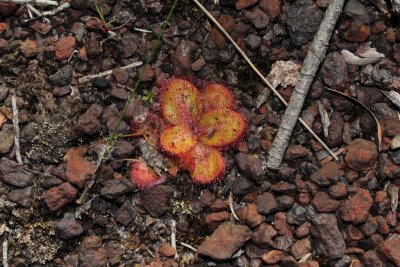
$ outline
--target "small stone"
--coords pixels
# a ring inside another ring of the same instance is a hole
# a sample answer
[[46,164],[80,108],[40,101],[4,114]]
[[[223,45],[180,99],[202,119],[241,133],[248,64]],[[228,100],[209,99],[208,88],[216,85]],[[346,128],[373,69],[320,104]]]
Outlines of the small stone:
[[110,95],[114,98],[121,101],[127,100],[129,95],[128,91],[124,88],[116,85],[117,84],[111,84],[112,89],[111,90]]
[[312,203],[318,212],[323,213],[330,213],[336,211],[340,206],[340,202],[332,198],[327,194],[324,192],[318,192],[314,197]]
[[198,246],[198,253],[201,255],[207,256],[214,260],[221,260],[221,261],[230,259],[235,252],[245,244],[251,237],[251,233],[250,229],[246,226],[236,225],[230,222],[226,222],[221,224],[210,237]]
[[115,68],[114,70],[113,68],[112,74],[115,79],[117,83],[122,84],[126,84],[129,78],[129,74],[127,70],[122,68]]
[[279,236],[274,239],[274,242],[272,246],[274,249],[281,250],[287,252],[289,252],[294,242],[294,241],[293,237],[289,236]]
[[165,243],[160,247],[159,251],[160,255],[164,256],[165,257],[171,257],[175,256],[176,252],[176,249],[172,247],[172,246],[167,243]]
[[22,207],[25,208],[30,208],[32,205],[34,195],[33,197],[33,195],[34,191],[32,187],[28,187],[21,189],[17,189],[11,190],[8,194],[8,199],[16,203]]
[[273,21],[280,15],[281,9],[281,1],[279,0],[262,0],[259,2],[259,6],[260,6],[262,10],[264,10],[269,17],[271,21]]
[[343,182],[338,182],[338,183],[329,187],[329,195],[336,199],[341,199],[346,197],[347,195],[347,188],[346,184],[342,183]]
[[56,224],[56,231],[58,235],[59,235],[61,239],[66,239],[66,240],[75,238],[80,236],[83,232],[83,228],[80,222],[78,222],[75,218],[74,214],[67,212],[69,213],[65,213],[63,219]]
[[76,131],[78,135],[85,135],[83,134],[91,135],[96,133],[101,129],[101,125],[99,119],[102,113],[102,107],[97,104],[93,104],[85,113],[79,116],[77,124],[75,128],[74,127],[75,133]]
[[292,207],[295,201],[294,198],[286,195],[282,195],[284,196],[280,196],[276,197],[277,207],[279,211],[282,211],[288,209]]
[[292,225],[300,225],[304,223],[306,219],[306,211],[304,207],[300,205],[296,204],[289,210],[289,211],[287,214],[287,222]]
[[104,90],[110,87],[110,83],[109,80],[108,80],[103,77],[95,77],[91,82],[93,87],[98,88],[96,89]]
[[39,20],[36,20],[31,27],[34,30],[39,33],[43,35],[47,35],[51,30],[52,28],[51,24],[47,23],[40,22]]
[[136,215],[136,211],[129,200],[126,200],[117,211],[116,218],[116,220],[120,223],[125,226],[127,226],[135,219]]
[[146,191],[142,191],[140,195],[141,199],[141,203],[151,216],[155,218],[159,217],[169,210],[169,206],[168,203],[170,198],[175,190],[172,187],[164,185],[159,185],[152,189]]
[[366,41],[369,37],[371,33],[371,31],[370,27],[359,20],[355,20],[351,21],[349,26],[348,28],[343,34],[344,39],[351,42],[362,42]]
[[344,173],[342,169],[342,167],[339,163],[333,162],[332,161],[322,166],[322,168],[318,171],[314,172],[311,176],[311,180],[320,186],[324,186],[322,187],[328,186],[331,184],[335,184]]
[[252,242],[258,246],[262,248],[265,248],[273,245],[273,240],[276,236],[277,235],[277,231],[271,225],[264,223],[263,222],[260,226],[255,229],[252,235]]
[[369,215],[366,223],[365,223],[360,226],[360,230],[362,230],[362,231],[366,236],[370,236],[376,233],[378,226],[378,224],[374,216]]
[[244,17],[252,24],[258,29],[262,29],[268,26],[269,22],[269,18],[267,14],[261,9],[258,7],[256,7],[251,10],[252,11],[247,11],[247,10],[243,12]]
[[54,96],[59,97],[63,97],[69,95],[71,92],[72,91],[70,86],[65,86],[63,87],[55,87],[53,90],[53,92]]
[[234,184],[232,188],[232,193],[236,195],[245,195],[254,192],[256,189],[256,185],[249,179],[243,176],[237,176],[235,180]]
[[309,238],[304,238],[304,239],[297,241],[291,248],[291,254],[296,258],[294,259],[299,260],[311,251],[311,242]]
[[72,66],[70,65],[66,65],[58,70],[57,72],[51,75],[49,75],[48,79],[51,84],[53,85],[62,87],[63,86],[67,86],[71,83],[73,74],[74,71]]
[[192,57],[197,48],[196,42],[183,40],[177,46],[174,58],[175,72],[184,74],[189,72],[191,64],[192,64]]
[[351,0],[347,2],[344,8],[344,14],[348,17],[354,19],[360,20],[366,23],[370,23],[370,16],[367,10],[363,4],[358,0]]
[[90,58],[96,58],[101,52],[100,42],[97,39],[97,35],[95,32],[91,32],[90,35],[85,44],[85,48],[87,53],[87,56]]
[[351,224],[348,224],[345,229],[344,234],[345,232],[345,241],[348,243],[352,243],[352,242],[361,240],[365,237],[362,231],[361,231],[356,227]]
[[282,194],[293,194],[297,192],[297,189],[295,185],[287,182],[279,182],[281,183],[277,183],[273,185],[272,184],[271,190],[274,192]]
[[347,222],[351,222],[355,224],[359,224],[365,222],[368,217],[370,207],[372,206],[373,200],[368,191],[364,189],[359,189],[356,193],[343,203],[340,209],[340,213],[343,220]]
[[36,41],[34,40],[27,39],[24,43],[23,42],[20,48],[22,53],[25,57],[30,58],[36,56],[39,52]]
[[108,199],[114,199],[134,190],[134,187],[131,181],[127,179],[109,179],[100,191],[100,195]]
[[14,139],[15,139],[14,134],[14,130],[12,126],[13,125],[3,125],[0,129],[0,141],[1,139],[0,146],[0,154],[5,154],[9,153],[12,149],[14,145]]
[[80,245],[78,253],[79,257],[79,266],[86,267],[103,266],[107,266],[107,249],[102,245],[102,241],[101,237],[97,236],[88,236],[83,239]]
[[244,221],[249,227],[254,228],[261,224],[263,221],[263,216],[259,214],[257,210],[257,206],[254,204],[249,204],[249,205],[241,209],[240,212],[241,213],[237,212],[237,214],[241,220],[242,221]]
[[333,52],[328,54],[320,70],[321,76],[326,85],[330,87],[338,90],[343,91],[349,81],[348,71],[347,68],[347,64],[344,58],[341,54],[337,52]]
[[330,120],[329,133],[327,138],[326,139],[327,145],[333,147],[341,145],[343,143],[344,127],[345,125],[342,117],[343,117],[341,113],[339,112],[333,112],[333,113]]
[[225,200],[219,199],[217,199],[211,203],[210,208],[211,211],[215,212],[227,210],[229,209],[229,204],[224,201]]
[[378,152],[376,146],[373,142],[367,141],[363,139],[356,139],[349,145],[345,159],[347,165],[354,170],[361,171],[370,169],[374,167],[377,161],[378,157]]
[[69,58],[74,50],[76,45],[76,41],[75,37],[71,36],[67,36],[69,37],[64,37],[59,39],[55,44],[54,46],[55,56],[57,60],[61,61]]
[[137,53],[138,47],[136,43],[137,39],[134,34],[128,31],[122,37],[121,41],[123,46],[121,50],[123,51],[125,59],[126,58],[128,58]]
[[0,3],[0,16],[5,17],[11,16],[18,8],[20,6],[14,3]]
[[288,236],[292,237],[292,230],[291,226],[288,225],[287,220],[286,214],[283,212],[279,212],[275,214],[275,219],[273,223],[274,227],[278,232],[279,235]]
[[17,162],[10,160],[6,158],[1,158],[0,161],[0,181],[1,181],[6,184],[9,185],[17,187],[26,187],[32,185],[33,181],[33,174],[25,170],[20,166],[19,166]]
[[322,12],[314,3],[314,1],[308,0],[304,0],[300,1],[296,1],[292,4],[284,5],[283,10],[287,17],[286,22],[290,37],[292,42],[295,46],[300,47],[313,40],[313,39],[317,32],[322,20],[323,16]]
[[243,153],[239,153],[236,155],[236,159],[240,172],[249,178],[253,181],[257,183],[261,183],[262,177],[264,173],[262,166],[261,160],[260,158],[253,155]]
[[9,88],[3,85],[0,85],[0,101],[5,101],[7,98],[9,94]]
[[116,147],[113,152],[114,155],[118,158],[126,158],[131,157],[135,150],[135,148],[130,142],[122,140],[117,142]]
[[236,0],[235,6],[237,10],[241,10],[253,6],[258,3],[259,0],[238,0],[237,2]]
[[291,145],[293,146],[289,146],[287,150],[285,155],[285,159],[290,161],[293,160],[305,157],[308,155],[309,151],[304,147],[300,145]]
[[95,172],[96,168],[96,164],[93,163],[79,156],[74,156],[67,161],[66,170],[66,176],[69,182],[76,185],[80,188],[83,188],[86,184],[91,178],[91,177]]
[[152,64],[146,64],[142,66],[138,69],[138,74],[141,80],[141,81],[145,82],[149,82],[154,79],[155,74],[153,69],[151,65]]
[[376,252],[372,250],[369,250],[363,255],[362,260],[365,266],[366,267],[385,267],[385,265],[380,258]]
[[263,261],[268,264],[275,264],[281,261],[286,255],[286,253],[282,251],[278,250],[271,250],[263,255],[262,258]]
[[338,228],[337,221],[335,216],[331,214],[319,214],[314,217],[313,222],[313,227],[312,234],[314,238],[316,249],[318,253],[330,260],[343,258],[344,254],[344,251],[346,247],[343,237]]
[[206,63],[204,57],[200,57],[191,64],[191,69],[196,72],[201,70],[204,66]]
[[310,222],[305,222],[296,229],[295,234],[297,238],[303,238],[309,235],[309,234],[311,230],[312,226]]
[[263,40],[262,41],[262,37],[259,36],[254,34],[249,34],[246,38],[245,40],[246,44],[249,49],[249,50],[253,51],[257,51],[262,44]]
[[381,240],[380,239],[377,243],[377,250],[383,255],[390,261],[397,266],[400,266],[400,235],[398,234],[391,234],[385,241]]
[[371,109],[374,114],[378,119],[383,129],[383,135],[386,136],[394,136],[398,134],[400,134],[400,125],[398,122],[397,112],[391,108],[389,106],[387,103],[374,103],[376,104],[372,105]]
[[77,194],[77,190],[69,183],[66,182],[56,187],[54,187],[50,189],[44,193],[44,200],[46,204],[50,211],[56,211],[60,209],[64,206],[72,202],[75,198]]
[[262,214],[267,215],[276,211],[277,211],[277,205],[276,201],[274,197],[271,193],[267,192],[265,192],[257,197],[257,211]]
[[211,231],[213,231],[218,228],[219,225],[225,221],[228,221],[230,217],[230,213],[226,212],[227,211],[223,211],[221,212],[216,212],[206,215],[205,221],[208,227]]

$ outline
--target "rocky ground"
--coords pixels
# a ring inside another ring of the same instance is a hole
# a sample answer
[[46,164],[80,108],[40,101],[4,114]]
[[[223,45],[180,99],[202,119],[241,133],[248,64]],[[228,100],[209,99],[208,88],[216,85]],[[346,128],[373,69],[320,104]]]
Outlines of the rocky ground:
[[[71,7],[49,18],[49,22],[39,19],[30,20],[25,6],[0,3],[0,236],[3,246],[2,262],[14,266],[338,266],[400,266],[400,219],[398,203],[400,180],[400,137],[399,108],[386,95],[400,90],[400,40],[399,17],[391,13],[391,6],[384,1],[349,0],[340,18],[323,63],[309,93],[302,117],[339,156],[339,161],[329,160],[327,152],[299,124],[295,130],[281,169],[275,172],[265,170],[266,158],[285,108],[264,86],[229,42],[189,0],[179,1],[160,43],[157,39],[165,17],[172,6],[172,1],[148,0],[106,0],[92,1],[70,0]],[[247,117],[248,129],[245,138],[224,154],[228,163],[224,177],[214,184],[205,187],[192,183],[187,172],[180,172],[174,177],[168,173],[164,183],[147,190],[140,190],[132,184],[129,174],[130,160],[145,156],[150,148],[158,165],[167,157],[140,137],[120,137],[111,157],[104,162],[96,175],[101,180],[89,192],[85,205],[76,204],[96,169],[96,163],[108,136],[112,132],[139,75],[142,81],[119,127],[120,134],[129,134],[131,122],[150,110],[156,113],[158,109],[157,97],[161,83],[172,76],[187,77],[196,83],[207,81],[225,83],[233,89],[238,100],[235,106]],[[329,4],[329,0],[219,0],[219,4],[206,0],[204,4],[226,29],[261,71],[267,75],[275,61],[290,61],[301,63]],[[360,56],[367,47],[366,42],[384,56],[370,62],[349,64],[340,52],[344,49]],[[19,121],[22,165],[17,164],[12,96],[16,96]],[[126,69],[119,68],[135,62],[145,62],[150,51],[158,51],[150,63]],[[279,91],[288,101],[294,86],[278,86]],[[111,74],[84,81],[80,78],[112,69]],[[326,85],[351,97],[356,101],[326,90]],[[380,122],[381,130],[371,115],[360,103],[368,107]],[[42,12],[52,7],[38,7]],[[104,22],[99,19],[104,12]]]

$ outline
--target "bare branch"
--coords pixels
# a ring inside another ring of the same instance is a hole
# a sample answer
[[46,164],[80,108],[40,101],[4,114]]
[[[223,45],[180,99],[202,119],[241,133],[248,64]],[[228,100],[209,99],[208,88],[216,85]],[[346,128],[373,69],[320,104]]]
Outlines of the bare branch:
[[[86,76],[79,79],[78,82],[81,83],[87,82],[97,77],[102,77],[107,76],[112,74],[113,69],[111,70],[104,71],[96,74]],[[144,63],[141,61],[137,61],[139,62],[134,62],[130,64],[119,68],[124,69],[128,69],[140,66]]]

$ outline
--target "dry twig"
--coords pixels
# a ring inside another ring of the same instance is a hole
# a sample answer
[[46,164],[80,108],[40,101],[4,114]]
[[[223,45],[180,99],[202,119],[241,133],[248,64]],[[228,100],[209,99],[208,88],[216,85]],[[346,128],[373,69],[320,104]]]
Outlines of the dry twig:
[[338,18],[342,11],[345,0],[334,0],[327,9],[325,16],[313,41],[301,69],[298,82],[293,92],[287,108],[282,119],[280,127],[272,145],[267,162],[267,167],[271,169],[279,169],[285,152],[289,143],[289,141],[300,114],[309,89],[314,79],[316,73],[325,56],[327,47]]
[[2,244],[2,259],[3,267],[7,267],[9,266],[8,263],[8,241],[6,237],[4,237],[4,240]]
[[58,6],[58,2],[57,1],[47,0],[0,0],[0,2],[7,3],[25,4],[29,3],[39,5],[45,5]]
[[[264,76],[255,66],[244,52],[233,39],[225,30],[213,16],[207,10],[198,0],[192,0],[207,16],[217,27],[233,45],[235,48],[241,55],[247,63],[259,77],[267,86],[279,99],[286,107],[288,105],[285,99],[281,95],[270,83]],[[306,123],[306,122],[297,116],[296,118],[313,136],[329,153],[336,160],[338,160],[337,156],[334,154],[318,135],[316,135],[313,131]]]
[[[113,70],[114,69],[110,70],[109,70],[101,72],[96,74],[90,75],[83,77],[78,80],[79,83],[84,83],[89,81],[93,79],[98,77],[102,77],[107,76],[112,74]],[[121,67],[117,67],[123,69],[128,69],[140,66],[144,63],[141,61],[137,61],[139,62],[134,62],[125,66]]]
[[18,164],[21,165],[23,164],[20,151],[20,130],[19,126],[18,109],[16,101],[16,97],[14,94],[12,97],[12,104],[13,116],[14,136],[14,147]]

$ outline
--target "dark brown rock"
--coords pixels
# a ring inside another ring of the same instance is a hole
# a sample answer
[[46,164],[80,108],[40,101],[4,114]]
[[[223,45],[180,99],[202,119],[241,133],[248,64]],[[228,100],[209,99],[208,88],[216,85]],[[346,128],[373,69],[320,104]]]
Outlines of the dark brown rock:
[[346,197],[347,195],[347,187],[345,183],[339,182],[338,183],[329,187],[329,195],[336,199],[341,199]]
[[258,3],[259,0],[238,0],[237,2],[236,0],[235,6],[237,10],[240,10],[253,6]]
[[267,215],[276,211],[277,211],[277,205],[276,201],[274,197],[271,193],[267,192],[265,192],[257,197],[257,211],[262,214]]
[[64,183],[56,187],[54,187],[50,189],[44,193],[44,200],[48,208],[52,211],[56,211],[60,209],[64,206],[72,202],[75,198],[77,194],[77,190],[69,183]]
[[342,169],[342,167],[339,163],[333,162],[331,161],[326,164],[319,170],[313,173],[310,178],[314,182],[320,186],[324,186],[322,187],[328,186],[331,184],[335,184],[344,173]]
[[387,103],[375,103],[372,107],[371,109],[374,114],[378,119],[382,127],[384,137],[385,136],[389,136],[391,137],[400,134],[400,123],[398,123],[398,119],[396,110],[391,109]]
[[271,21],[273,21],[280,15],[281,9],[281,1],[279,0],[261,0],[259,3],[259,5],[263,11],[267,14]]
[[299,260],[311,251],[311,242],[309,238],[305,238],[296,242],[291,248],[291,254],[296,258],[294,259]]
[[262,260],[266,263],[269,264],[275,264],[281,261],[286,257],[286,253],[282,251],[278,250],[272,250],[267,252],[262,256]]
[[346,247],[343,237],[338,228],[337,221],[335,216],[331,214],[317,214],[313,220],[313,227],[312,234],[314,238],[316,249],[319,254],[324,257],[331,260],[334,259],[341,259],[344,255],[344,251]]
[[91,177],[95,172],[96,168],[96,164],[93,163],[79,156],[74,156],[67,161],[66,170],[66,176],[69,182],[76,185],[81,188],[83,188],[90,179]]
[[174,191],[172,187],[164,185],[159,185],[152,189],[146,191],[142,191],[140,195],[141,199],[141,203],[151,216],[156,218],[162,215],[170,209],[168,203],[171,196]]
[[211,231],[213,231],[219,227],[224,221],[228,221],[230,217],[230,213],[226,211],[221,211],[223,212],[216,212],[209,214],[206,215],[205,221],[208,227]]
[[336,211],[340,206],[340,202],[330,197],[327,193],[323,192],[318,192],[314,197],[312,203],[318,212],[323,213],[330,213]]
[[79,236],[83,233],[83,228],[80,222],[77,221],[73,213],[65,213],[63,219],[56,224],[56,231],[58,235],[59,235],[61,239],[71,239],[75,238]]
[[285,155],[285,159],[290,160],[294,160],[300,158],[306,157],[307,156],[309,152],[308,149],[307,149],[301,145],[292,145],[294,146],[289,146],[287,150]]
[[363,22],[359,20],[355,20],[350,22],[350,24],[348,28],[343,34],[344,39],[351,42],[362,42],[366,41],[369,37],[371,33],[371,30],[369,25],[363,24]]
[[178,73],[182,74],[186,74],[190,71],[190,67],[192,63],[192,57],[197,47],[196,43],[192,41],[190,41],[182,40],[178,45],[175,53],[174,60],[175,72]]
[[330,120],[329,133],[327,138],[326,139],[327,145],[333,147],[341,145],[343,142],[344,123],[342,114],[338,112],[333,112],[333,113]]
[[390,261],[397,266],[400,266],[400,235],[398,234],[391,234],[385,241],[381,240],[378,240],[377,244],[377,250],[386,258]]
[[230,222],[225,222],[218,227],[215,231],[208,239],[198,246],[198,253],[205,256],[209,257],[215,260],[226,260],[230,259],[232,255],[248,241],[251,237],[251,232],[249,228],[245,226],[237,225]]
[[400,167],[397,165],[395,165],[388,155],[384,153],[383,152],[380,156],[379,161],[379,173],[381,178],[384,179],[395,179],[400,177]]
[[0,130],[0,140],[2,140],[0,144],[0,154],[5,154],[9,153],[12,149],[14,145],[14,139],[15,139],[13,126],[9,124],[5,124]]
[[252,242],[258,246],[258,247],[265,248],[273,245],[273,240],[276,236],[277,235],[277,231],[271,225],[264,223],[263,222],[260,226],[255,229],[252,235]]
[[355,224],[359,224],[364,222],[368,219],[369,210],[373,202],[373,200],[368,191],[364,189],[358,189],[356,193],[343,203],[340,209],[340,213],[343,220],[347,222],[351,222]]
[[374,167],[377,161],[378,156],[378,152],[375,143],[362,139],[357,139],[352,141],[348,148],[347,153],[345,159],[347,166],[355,170],[359,171],[366,170],[370,169]]
[[262,29],[268,26],[269,22],[269,18],[267,14],[261,9],[258,7],[256,7],[249,11],[247,11],[247,10],[243,12],[244,17],[252,24],[258,29]]
[[253,181],[257,183],[260,183],[264,172],[262,166],[260,158],[253,155],[243,153],[239,153],[236,155],[236,159],[240,172],[245,175]]
[[328,54],[324,62],[320,72],[322,78],[326,85],[334,89],[341,91],[343,91],[349,81],[348,73],[347,68],[347,64],[345,60],[342,55],[337,52],[333,52]]
[[116,218],[116,220],[120,223],[125,226],[127,226],[135,219],[136,215],[136,211],[129,200],[126,200],[117,211]]
[[11,190],[8,194],[8,199],[16,203],[22,207],[25,208],[30,208],[32,205],[33,199],[34,197],[33,193],[34,193],[33,187],[28,187],[21,189],[17,189]]
[[102,245],[102,241],[100,237],[96,236],[89,236],[84,238],[80,245],[79,250],[79,266],[85,267],[89,267],[106,266],[107,262],[107,252],[106,248]]
[[380,259],[379,254],[372,250],[369,250],[363,255],[362,260],[365,266],[366,267],[385,267],[385,266],[384,262]]
[[134,186],[130,180],[126,179],[109,179],[100,191],[100,195],[108,199],[114,199],[134,190]]
[[32,185],[33,181],[33,176],[31,172],[26,171],[14,161],[10,160],[6,158],[1,158],[0,163],[0,181],[1,181],[6,184],[17,187],[26,187]]
[[288,225],[287,220],[286,214],[283,212],[279,212],[275,214],[275,218],[273,224],[274,227],[277,231],[279,235],[287,236],[292,237],[292,227]]
[[237,212],[237,214],[241,221],[244,221],[249,227],[254,228],[261,224],[263,221],[263,216],[257,212],[257,205],[251,203],[247,206],[241,209]]

